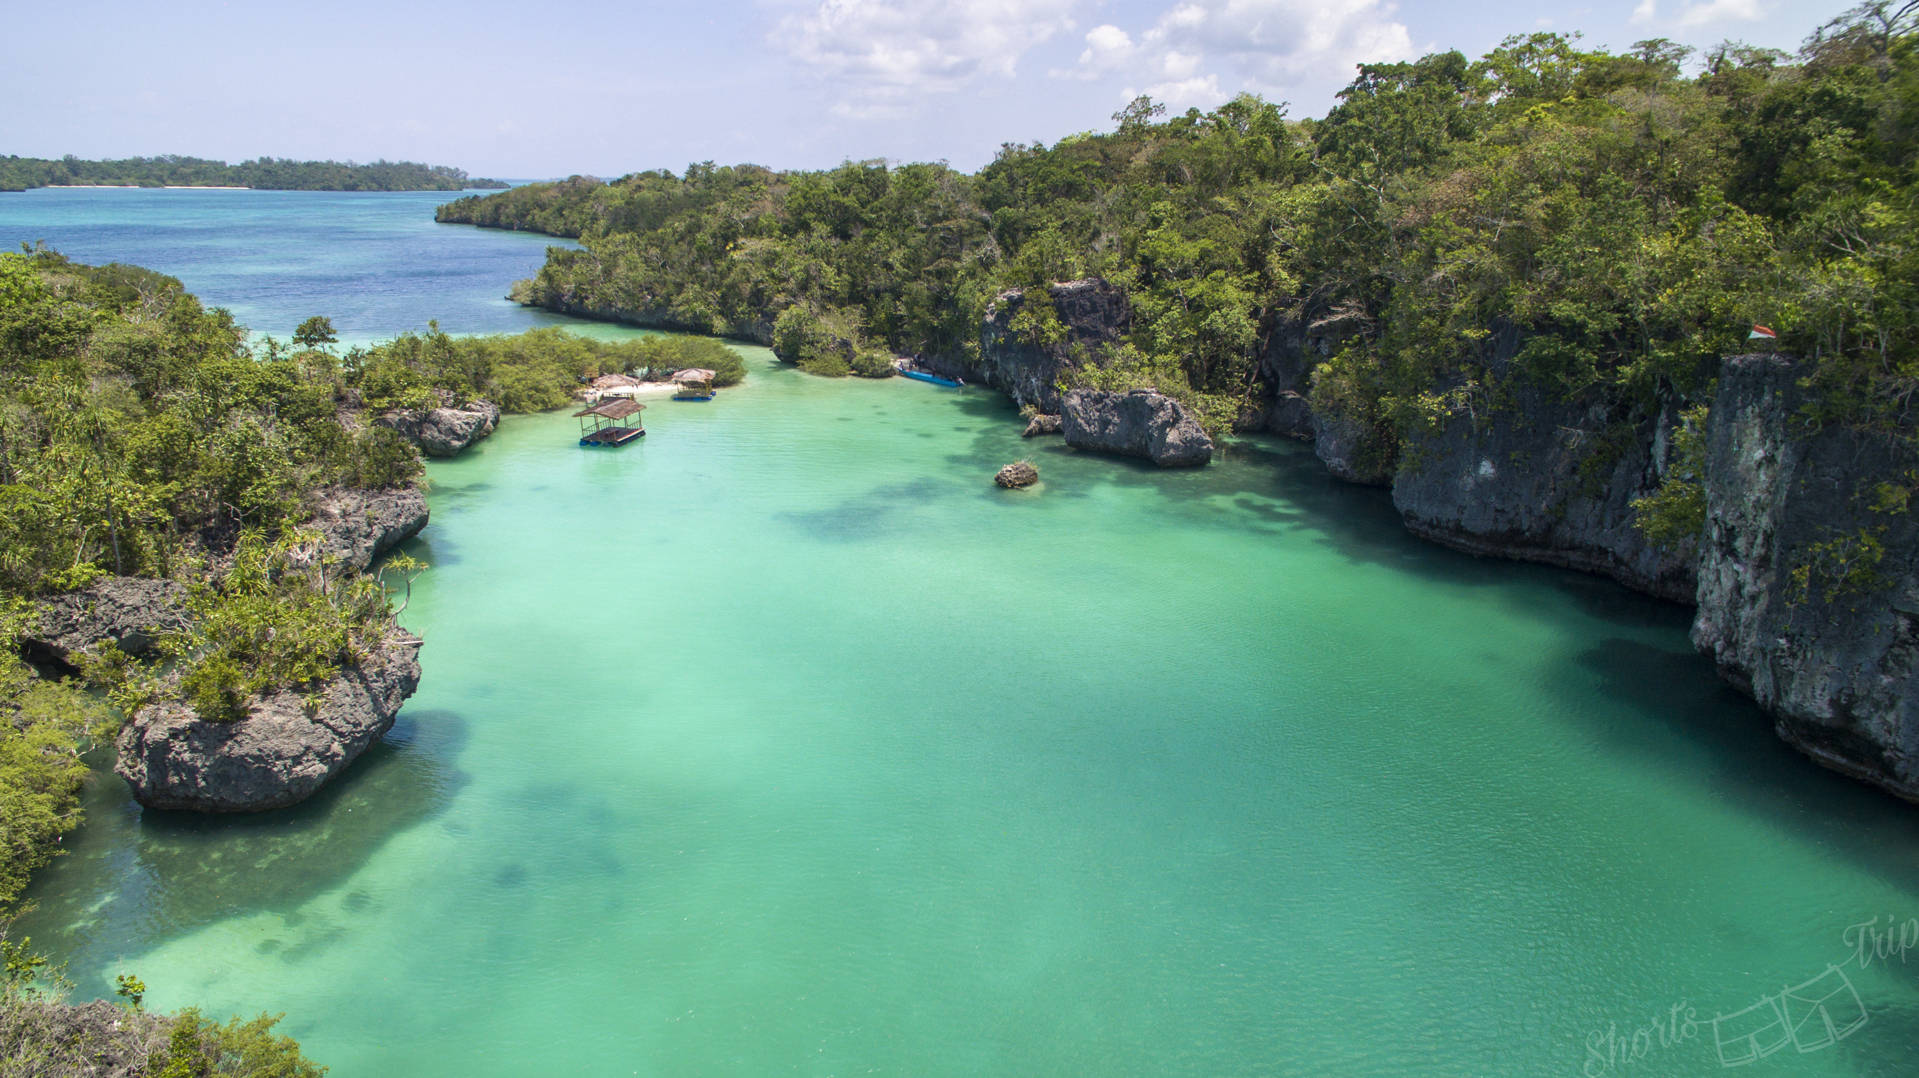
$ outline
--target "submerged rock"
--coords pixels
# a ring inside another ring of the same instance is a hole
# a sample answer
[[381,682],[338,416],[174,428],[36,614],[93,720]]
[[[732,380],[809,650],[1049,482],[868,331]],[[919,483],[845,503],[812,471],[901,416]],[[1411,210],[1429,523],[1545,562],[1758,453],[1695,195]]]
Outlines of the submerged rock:
[[1067,394],[1062,405],[1062,427],[1067,443],[1078,448],[1146,458],[1164,467],[1204,465],[1210,461],[1215,446],[1196,418],[1177,401],[1147,388],[1123,393],[1079,388]]
[[322,533],[322,552],[356,571],[363,571],[380,555],[421,531],[430,517],[423,492],[412,486],[371,491],[352,488],[335,488],[318,493],[309,525]]
[[478,399],[459,408],[444,407],[427,410],[395,410],[381,415],[376,421],[417,445],[426,456],[443,458],[455,456],[491,433],[496,428],[501,413],[497,405]]
[[1706,511],[1692,639],[1725,676],[1774,715],[1777,734],[1821,764],[1919,801],[1919,513],[1874,509],[1876,487],[1908,489],[1919,455],[1894,434],[1830,425],[1808,433],[1797,414],[1806,399],[1796,366],[1780,356],[1750,355],[1727,360],[1707,426]]
[[1001,487],[1011,489],[1027,487],[1037,482],[1039,477],[1038,468],[1028,461],[1017,461],[1006,466],[997,473],[994,481]]
[[80,590],[56,596],[43,602],[39,621],[23,642],[31,658],[70,667],[76,665],[77,653],[109,640],[136,658],[146,655],[166,632],[184,630],[188,623],[185,607],[186,588],[177,581],[128,577],[109,577]]
[[289,806],[311,795],[389,730],[400,707],[418,686],[420,640],[395,628],[360,663],[343,668],[316,688],[279,690],[250,702],[244,718],[228,723],[202,721],[183,700],[168,698],[134,713],[117,739],[116,773],[128,782],[135,799],[148,808],[217,812],[251,812]]
[[1058,434],[1062,432],[1062,417],[1055,414],[1038,413],[1032,416],[1022,433],[1022,437],[1032,437],[1044,435]]

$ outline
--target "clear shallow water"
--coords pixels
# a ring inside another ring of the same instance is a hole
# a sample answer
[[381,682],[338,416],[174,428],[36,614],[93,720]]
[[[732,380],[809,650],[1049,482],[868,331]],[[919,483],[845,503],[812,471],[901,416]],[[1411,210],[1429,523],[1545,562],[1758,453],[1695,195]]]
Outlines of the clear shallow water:
[[[511,419],[472,455],[431,466],[433,521],[412,551],[431,562],[404,620],[427,638],[424,684],[388,741],[307,806],[243,821],[142,814],[109,777],[91,790],[88,825],[34,890],[42,909],[22,928],[67,961],[84,991],[107,994],[115,972],[138,972],[158,1007],[288,1011],[287,1028],[337,1074],[1716,1074],[1737,1013],[1839,966],[1867,1022],[1829,1047],[1785,1048],[1741,1073],[1909,1075],[1919,1029],[1919,964],[1854,961],[1848,925],[1919,916],[1919,829],[1910,808],[1815,768],[1785,747],[1685,644],[1685,613],[1582,576],[1463,557],[1407,538],[1382,495],[1336,484],[1298,447],[1256,442],[1205,471],[1161,473],[1019,439],[1012,411],[986,393],[806,377],[749,348],[750,382],[708,405],[653,403],[645,441],[618,451],[581,451],[565,415]],[[1039,462],[1044,486],[1021,494],[991,487],[993,469],[1024,454]],[[1695,1024],[1600,1066],[1675,1006],[1694,1008]]]

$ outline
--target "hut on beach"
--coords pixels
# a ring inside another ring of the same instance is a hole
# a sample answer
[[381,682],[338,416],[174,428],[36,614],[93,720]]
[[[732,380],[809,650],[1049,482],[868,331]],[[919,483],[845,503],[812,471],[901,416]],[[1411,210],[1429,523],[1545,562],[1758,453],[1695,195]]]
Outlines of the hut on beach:
[[586,385],[586,398],[590,403],[611,397],[629,397],[634,395],[636,388],[646,384],[640,379],[624,374],[607,374],[594,379]]
[[580,445],[585,447],[622,445],[646,434],[643,425],[636,417],[646,406],[630,398],[613,398],[590,406],[574,414],[581,422]]

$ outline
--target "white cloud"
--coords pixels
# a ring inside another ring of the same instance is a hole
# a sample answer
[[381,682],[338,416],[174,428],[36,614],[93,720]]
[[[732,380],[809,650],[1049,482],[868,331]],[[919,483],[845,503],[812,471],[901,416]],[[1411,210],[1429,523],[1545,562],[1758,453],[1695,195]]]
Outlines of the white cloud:
[[[912,93],[954,91],[981,77],[1012,77],[1018,59],[1032,47],[1072,27],[1071,11],[1080,0],[823,0],[811,12],[782,18],[772,39],[775,44],[828,77],[845,83],[855,97],[889,99]],[[837,109],[846,115],[864,112],[872,106],[843,104]]]
[[1089,68],[1101,71],[1109,70],[1131,58],[1136,46],[1127,32],[1110,24],[1103,24],[1088,32],[1085,37],[1087,48],[1079,55],[1079,63]]
[[1758,0],[1711,0],[1705,3],[1692,3],[1678,15],[1677,24],[1684,29],[1733,21],[1754,21],[1762,18],[1764,13]]
[[1221,90],[1217,76],[1209,74],[1182,80],[1163,82],[1147,86],[1143,92],[1130,87],[1123,91],[1122,98],[1130,100],[1143,93],[1174,111],[1182,111],[1188,107],[1210,108],[1225,102],[1231,95]]
[[1651,23],[1657,16],[1656,0],[1640,0],[1630,16],[1629,22],[1636,25]]
[[[1187,104],[1215,104],[1229,96],[1219,90],[1222,74],[1231,85],[1279,95],[1305,83],[1349,82],[1358,63],[1412,59],[1415,53],[1407,27],[1395,19],[1396,7],[1385,0],[1184,0],[1166,11],[1136,39],[1117,27],[1102,26],[1087,35],[1087,46],[1075,71],[1053,73],[1090,79],[1114,72],[1134,72],[1161,79],[1145,91],[1171,107]],[[1747,2],[1751,0],[1712,0],[1721,4]]]

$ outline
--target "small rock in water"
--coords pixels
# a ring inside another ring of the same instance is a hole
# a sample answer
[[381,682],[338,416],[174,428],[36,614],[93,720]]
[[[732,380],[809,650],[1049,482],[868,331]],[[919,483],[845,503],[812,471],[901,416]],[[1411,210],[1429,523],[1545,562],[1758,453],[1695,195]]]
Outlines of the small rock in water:
[[995,482],[1001,487],[1010,489],[1027,487],[1038,481],[1039,475],[1036,466],[1027,461],[1017,461],[1002,468],[995,476]]

